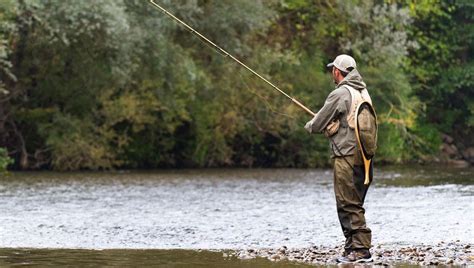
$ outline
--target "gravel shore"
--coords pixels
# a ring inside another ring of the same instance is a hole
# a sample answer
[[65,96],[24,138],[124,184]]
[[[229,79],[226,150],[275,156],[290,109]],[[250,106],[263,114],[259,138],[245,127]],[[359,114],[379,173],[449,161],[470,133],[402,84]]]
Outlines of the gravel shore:
[[[413,245],[405,246],[383,245],[377,245],[372,248],[371,252],[374,258],[374,265],[390,266],[400,264],[409,264],[426,266],[435,265],[460,266],[474,266],[474,252],[473,245],[457,241],[455,242],[441,242],[435,245]],[[313,246],[309,248],[289,248],[283,246],[278,249],[271,249],[267,248],[261,249],[247,249],[223,253],[223,257],[236,257],[240,259],[250,259],[258,257],[268,258],[269,260],[277,262],[282,260],[308,264],[321,265],[336,264],[335,259],[342,254],[343,250],[342,246],[338,247]]]

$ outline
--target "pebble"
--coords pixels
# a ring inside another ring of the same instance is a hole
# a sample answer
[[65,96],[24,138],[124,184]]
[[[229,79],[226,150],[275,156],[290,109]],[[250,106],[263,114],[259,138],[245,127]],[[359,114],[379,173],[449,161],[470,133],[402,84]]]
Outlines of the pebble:
[[[463,243],[459,241],[453,242],[441,242],[436,245],[412,245],[408,246],[396,245],[376,245],[370,250],[375,260],[374,265],[391,266],[399,264],[404,264],[428,266],[433,265],[445,265],[474,266],[474,256],[471,252],[472,244]],[[335,247],[313,246],[306,248],[290,248],[284,246],[277,248],[265,248],[238,250],[233,253],[224,254],[223,257],[232,256],[236,256],[240,259],[249,259],[259,257],[266,258],[274,262],[287,261],[317,265],[335,264],[335,259],[341,255],[344,250],[342,246]]]

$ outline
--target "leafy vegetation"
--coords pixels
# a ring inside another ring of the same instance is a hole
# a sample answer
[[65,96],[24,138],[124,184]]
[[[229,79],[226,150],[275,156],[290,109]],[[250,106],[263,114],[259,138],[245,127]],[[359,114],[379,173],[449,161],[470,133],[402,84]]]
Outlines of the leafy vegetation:
[[[89,169],[235,166],[313,167],[329,165],[327,140],[321,136],[309,136],[302,127],[309,118],[289,101],[237,65],[206,45],[148,4],[140,0],[112,1],[3,0],[0,9],[0,145],[8,149],[15,161],[14,168],[72,170]],[[472,17],[474,6],[467,1],[310,1],[304,0],[260,1],[225,1],[163,0],[158,2],[315,111],[322,105],[326,96],[334,87],[325,64],[341,53],[353,54],[374,100],[380,121],[379,161],[392,163],[423,159],[438,152],[441,133],[449,134],[466,147],[472,146],[474,120],[472,43],[473,39]],[[6,156],[0,156],[0,164],[8,164]]]
[[13,161],[12,159],[8,157],[7,151],[3,148],[0,148],[0,174],[6,171],[8,165],[12,163]]

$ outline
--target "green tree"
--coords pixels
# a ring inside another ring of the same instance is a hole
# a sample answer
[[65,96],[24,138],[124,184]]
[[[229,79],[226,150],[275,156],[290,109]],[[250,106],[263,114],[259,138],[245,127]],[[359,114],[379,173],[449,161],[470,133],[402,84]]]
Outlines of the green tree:
[[[140,0],[106,0],[102,1],[4,0],[0,8],[0,146],[6,147],[16,161],[14,167],[24,169],[50,168],[59,170],[133,168],[234,166],[270,166],[301,167],[329,165],[326,138],[307,135],[302,127],[309,117],[292,103],[241,67],[212,49],[147,3]],[[380,121],[379,161],[400,162],[419,159],[437,152],[440,131],[458,136],[468,146],[473,127],[472,69],[472,7],[468,2],[422,1],[308,1],[230,1],[162,0],[161,4],[293,96],[316,111],[334,86],[325,65],[339,53],[349,53],[355,56],[375,103]]]
[[473,121],[474,94],[472,89],[474,84],[473,71],[474,66],[472,58],[474,29],[473,24],[473,18],[474,6],[468,1],[436,1],[432,2],[410,3],[410,9],[415,21],[409,33],[419,42],[419,48],[410,52],[409,61],[410,65],[409,70],[413,75],[416,86],[416,94],[425,104],[423,116],[421,118],[421,124],[430,125],[436,128],[440,132],[453,135],[461,146],[469,146],[473,145],[471,137],[474,132]]

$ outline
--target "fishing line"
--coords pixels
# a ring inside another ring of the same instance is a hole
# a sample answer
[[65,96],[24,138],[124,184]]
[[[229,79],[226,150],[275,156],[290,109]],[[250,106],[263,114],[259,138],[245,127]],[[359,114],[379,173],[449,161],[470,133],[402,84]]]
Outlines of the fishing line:
[[245,68],[259,78],[286,97],[290,99],[293,103],[297,105],[304,110],[309,114],[313,116],[316,114],[294,98],[290,96],[268,80],[246,65],[230,54],[222,48],[214,43],[203,35],[175,16],[159,5],[152,0],[149,1],[152,5],[160,10],[168,16],[190,31],[194,35],[198,36],[204,43],[210,45],[222,55],[222,53],[224,57],[228,57],[236,62],[240,65]]
[[[256,96],[261,100],[262,100],[265,105],[267,109],[276,114],[285,116],[292,119],[296,119],[296,118],[290,115],[285,113],[279,112],[273,107],[267,99],[259,94],[256,90],[252,90],[250,86],[245,80],[246,79],[243,75],[243,74],[242,70],[238,69],[237,71],[242,80],[243,83],[245,87],[244,88],[252,94]],[[214,51],[218,53],[220,55],[224,57],[227,57],[227,55],[222,53],[221,51],[217,50],[206,42],[203,42],[206,46],[210,48]],[[202,41],[202,39],[195,35],[193,35],[193,37],[200,41]]]

